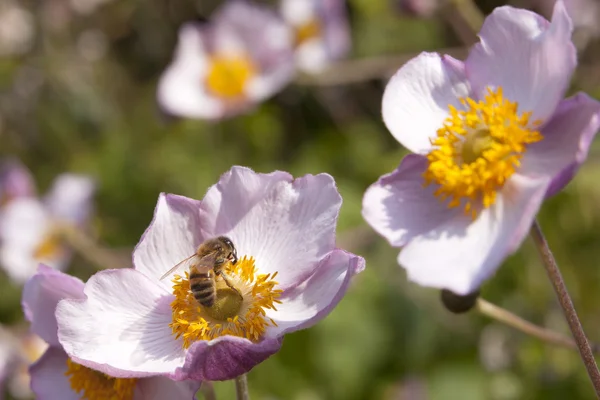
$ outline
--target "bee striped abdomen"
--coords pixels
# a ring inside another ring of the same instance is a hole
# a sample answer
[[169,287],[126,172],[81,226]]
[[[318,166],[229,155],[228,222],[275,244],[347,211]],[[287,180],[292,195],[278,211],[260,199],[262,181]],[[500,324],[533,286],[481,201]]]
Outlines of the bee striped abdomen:
[[206,307],[212,307],[215,301],[216,289],[214,277],[214,273],[211,271],[206,273],[202,273],[192,269],[190,272],[190,289],[195,299],[202,305]]

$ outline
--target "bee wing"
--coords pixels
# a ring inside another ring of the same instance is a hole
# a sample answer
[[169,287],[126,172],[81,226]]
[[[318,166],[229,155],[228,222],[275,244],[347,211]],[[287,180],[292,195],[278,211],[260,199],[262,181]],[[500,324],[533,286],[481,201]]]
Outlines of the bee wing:
[[185,259],[181,261],[174,266],[165,273],[160,279],[161,280],[165,279],[168,276],[180,268],[187,265],[188,266],[192,264],[195,264],[196,262],[195,260],[199,258],[196,253]]
[[208,254],[200,258],[196,253],[178,263],[163,275],[160,279],[161,281],[178,269],[184,267],[191,268],[192,266],[199,270],[200,272],[204,272],[214,268],[214,264],[216,259],[216,254]]

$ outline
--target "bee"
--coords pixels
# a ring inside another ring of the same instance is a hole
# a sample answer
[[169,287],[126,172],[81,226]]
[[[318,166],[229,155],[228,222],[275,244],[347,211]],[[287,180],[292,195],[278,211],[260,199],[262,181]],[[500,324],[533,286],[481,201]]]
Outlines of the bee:
[[236,249],[231,240],[224,236],[220,236],[205,241],[199,245],[195,253],[177,264],[163,275],[160,279],[162,280],[179,268],[185,265],[189,267],[189,280],[191,292],[198,303],[205,307],[212,307],[215,302],[217,289],[216,282],[217,277],[222,278],[227,285],[241,296],[239,292],[230,282],[224,270],[224,266],[230,261],[234,266],[238,261]]

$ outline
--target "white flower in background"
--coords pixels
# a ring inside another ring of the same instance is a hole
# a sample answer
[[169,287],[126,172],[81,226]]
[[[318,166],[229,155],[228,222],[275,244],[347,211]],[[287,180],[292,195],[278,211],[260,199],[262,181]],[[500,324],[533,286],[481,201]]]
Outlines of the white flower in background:
[[[56,234],[56,230],[65,224],[79,226],[85,225],[91,212],[91,202],[95,189],[95,184],[89,177],[72,174],[61,174],[54,182],[49,192],[41,199],[30,193],[13,198],[5,203],[0,210],[0,263],[10,278],[18,282],[23,282],[34,273],[40,261],[56,269],[64,269],[70,259],[70,251],[61,242]],[[0,187],[5,186],[0,183]]]
[[315,73],[323,70],[333,61],[345,57],[350,50],[351,42],[349,26],[347,18],[346,5],[344,0],[281,0],[280,11],[285,21],[292,27],[294,34],[294,42],[297,67],[304,72]]
[[26,9],[20,6],[18,2],[3,0],[0,4],[0,56],[8,56],[26,53],[31,47],[34,35],[34,22],[32,14]]
[[161,78],[158,87],[158,102],[165,111],[171,114],[186,117],[206,119],[217,119],[241,113],[276,93],[290,81],[294,72],[294,64],[291,32],[280,18],[272,11],[264,7],[240,1],[230,1],[212,17],[210,22],[202,25],[189,23],[180,28],[178,43],[173,61]]

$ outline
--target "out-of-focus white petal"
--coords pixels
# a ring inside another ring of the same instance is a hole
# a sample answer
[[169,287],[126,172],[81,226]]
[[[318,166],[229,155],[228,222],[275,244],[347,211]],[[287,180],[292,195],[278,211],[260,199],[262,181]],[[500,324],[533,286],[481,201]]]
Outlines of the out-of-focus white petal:
[[425,286],[448,289],[459,295],[465,295],[479,288],[483,281],[491,277],[504,259],[518,248],[527,233],[544,197],[550,181],[548,177],[535,178],[513,175],[499,194],[496,204],[480,213],[474,222],[469,215],[461,215],[410,241],[401,252],[398,258],[399,264],[406,269],[410,280]]
[[427,153],[431,148],[430,138],[435,137],[437,130],[442,127],[444,121],[448,116],[449,104],[462,109],[459,98],[468,96],[470,91],[462,62],[447,56],[443,57],[435,53],[423,53],[401,67],[386,86],[382,103],[382,111],[384,122],[392,134],[403,146],[416,153]]
[[414,237],[429,231],[462,213],[459,208],[450,209],[447,205],[434,195],[436,188],[433,184],[424,188],[423,172],[427,169],[428,162],[424,156],[410,154],[405,157],[398,168],[391,173],[383,176],[375,183],[368,188],[364,195],[362,213],[364,218],[378,233],[386,238],[392,246],[403,246]]
[[161,282],[166,290],[171,291],[171,284],[169,279],[159,280],[161,276],[181,261],[195,253],[197,246],[201,244],[204,239],[201,235],[200,226],[200,202],[195,200],[176,195],[160,194],[152,222],[141,238],[133,253],[133,262],[136,269],[157,282]]
[[67,299],[60,301],[56,309],[56,315],[58,326],[58,338],[67,353],[76,362],[115,377],[140,377],[171,373],[184,363],[185,354],[181,340],[176,340],[171,332],[172,312],[170,304],[174,297],[155,281],[134,269],[102,270],[90,278],[85,287],[86,300],[75,300]]
[[174,59],[162,76],[159,82],[157,98],[160,105],[167,112],[175,115],[187,117],[213,119],[222,117],[226,110],[225,105],[206,91],[205,80],[209,65],[208,56],[202,38],[204,31],[198,26],[194,24],[186,24],[180,29],[178,42]]
[[36,191],[35,184],[32,176],[28,169],[18,160],[12,159],[4,162],[0,165],[0,203],[4,202],[17,197],[34,196]]
[[519,112],[533,112],[532,120],[546,122],[551,116],[564,94],[576,65],[576,50],[571,40],[572,24],[562,1],[557,1],[551,23],[532,12],[507,6],[497,8],[486,19],[480,33],[481,42],[474,46],[466,62],[467,74],[474,90],[480,97],[485,94],[488,87],[502,87],[505,98],[518,102]]
[[273,319],[278,325],[267,328],[266,337],[278,337],[286,333],[307,328],[315,324],[329,314],[342,298],[346,291],[352,277],[363,270],[365,266],[363,258],[338,249],[332,252],[319,266],[313,275],[301,284],[283,293],[280,299],[281,303],[277,305],[277,310],[267,310],[267,317]]
[[64,221],[78,224],[86,221],[91,213],[92,201],[96,186],[94,180],[87,176],[74,174],[61,174],[54,182],[52,187],[49,192],[45,197],[45,203],[53,218]]
[[162,376],[139,379],[137,385],[137,389],[139,392],[138,397],[133,400],[162,400],[169,399],[192,400],[196,399],[195,394],[200,387],[201,383],[197,381],[184,381],[178,382]]

